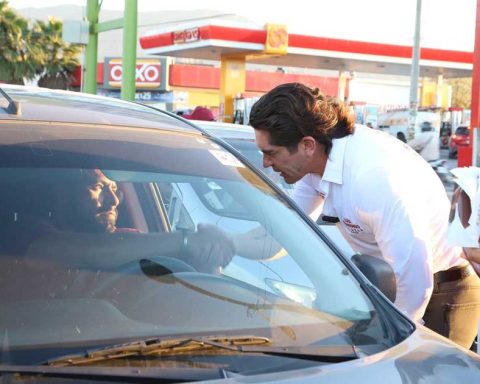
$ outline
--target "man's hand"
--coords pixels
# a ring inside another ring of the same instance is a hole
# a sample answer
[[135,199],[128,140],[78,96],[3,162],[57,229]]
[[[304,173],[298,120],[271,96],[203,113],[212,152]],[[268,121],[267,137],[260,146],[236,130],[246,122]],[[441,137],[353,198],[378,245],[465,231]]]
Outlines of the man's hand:
[[480,248],[464,248],[464,250],[465,258],[470,261],[470,263],[479,277],[480,277]]
[[235,235],[233,239],[236,246],[236,251],[239,256],[254,260],[273,260],[285,256],[287,253],[277,241],[261,226],[258,226],[244,233],[239,233]]
[[188,234],[187,247],[188,256],[185,260],[200,272],[212,273],[217,272],[228,265],[236,252],[235,246],[233,241],[226,233],[216,226],[209,224],[199,224],[195,233]]

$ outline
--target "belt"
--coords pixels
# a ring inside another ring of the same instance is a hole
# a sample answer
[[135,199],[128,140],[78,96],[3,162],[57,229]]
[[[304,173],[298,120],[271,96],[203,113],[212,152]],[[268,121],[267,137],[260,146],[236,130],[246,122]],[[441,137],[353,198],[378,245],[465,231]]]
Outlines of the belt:
[[434,284],[449,282],[460,280],[469,276],[475,273],[470,265],[466,265],[464,266],[459,266],[453,267],[447,270],[441,271],[434,274]]

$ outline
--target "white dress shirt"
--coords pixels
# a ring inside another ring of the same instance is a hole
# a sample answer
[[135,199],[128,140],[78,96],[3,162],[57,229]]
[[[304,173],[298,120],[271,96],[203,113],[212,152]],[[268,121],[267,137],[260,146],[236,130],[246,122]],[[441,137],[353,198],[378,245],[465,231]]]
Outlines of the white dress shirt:
[[433,289],[433,273],[466,263],[461,257],[461,248],[448,245],[445,239],[448,223],[450,204],[443,185],[428,163],[406,144],[388,134],[357,124],[354,134],[340,139],[334,139],[323,177],[316,174],[308,174],[296,184],[292,197],[297,203],[315,221],[320,214],[339,218],[338,227],[355,251],[384,259],[393,267],[397,281],[397,294],[395,304],[415,321],[421,321]]

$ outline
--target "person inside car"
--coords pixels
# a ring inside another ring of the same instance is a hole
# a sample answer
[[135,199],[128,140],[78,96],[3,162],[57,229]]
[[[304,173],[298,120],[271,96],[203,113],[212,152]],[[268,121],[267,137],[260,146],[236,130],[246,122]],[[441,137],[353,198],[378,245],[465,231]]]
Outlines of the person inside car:
[[85,170],[73,170],[69,185],[61,184],[52,186],[51,190],[56,206],[51,223],[41,225],[35,240],[28,247],[29,258],[36,257],[46,258],[51,262],[66,263],[70,266],[94,268],[113,268],[133,260],[161,255],[179,258],[201,272],[212,272],[221,267],[225,267],[231,260],[235,252],[235,247],[232,239],[216,226],[207,224],[198,224],[196,232],[188,233],[184,231],[170,232],[143,233],[133,228],[117,228],[121,198],[116,182],[110,179],[99,169]]

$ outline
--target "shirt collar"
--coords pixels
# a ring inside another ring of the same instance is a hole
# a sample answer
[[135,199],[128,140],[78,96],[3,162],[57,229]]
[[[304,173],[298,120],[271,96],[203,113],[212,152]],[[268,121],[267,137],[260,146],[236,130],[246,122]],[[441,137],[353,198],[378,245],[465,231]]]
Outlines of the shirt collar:
[[348,135],[342,138],[332,140],[332,147],[329,155],[327,161],[324,173],[322,179],[322,181],[330,182],[338,184],[342,184],[343,180],[343,168],[344,158],[347,141],[350,135]]

